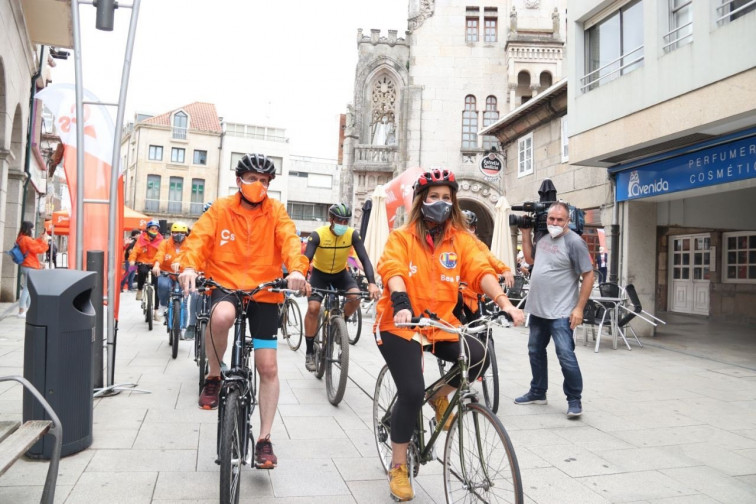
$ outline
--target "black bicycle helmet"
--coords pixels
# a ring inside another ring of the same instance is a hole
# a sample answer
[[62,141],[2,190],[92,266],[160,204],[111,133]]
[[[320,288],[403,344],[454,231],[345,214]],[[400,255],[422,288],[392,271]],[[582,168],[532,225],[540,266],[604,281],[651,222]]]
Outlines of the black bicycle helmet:
[[329,214],[334,217],[340,219],[344,219],[351,218],[352,214],[351,210],[348,205],[341,203],[335,204],[329,207]]
[[434,186],[449,186],[455,193],[458,189],[458,184],[455,178],[454,173],[448,170],[432,169],[421,174],[414,185],[414,195],[416,196],[426,188]]
[[275,177],[275,166],[272,160],[262,154],[245,154],[238,162],[235,172],[236,176],[240,176],[245,173],[249,172],[270,175],[272,181]]
[[462,212],[464,215],[467,221],[467,225],[471,227],[473,227],[477,225],[477,221],[478,221],[477,215],[473,212],[469,210],[463,210]]

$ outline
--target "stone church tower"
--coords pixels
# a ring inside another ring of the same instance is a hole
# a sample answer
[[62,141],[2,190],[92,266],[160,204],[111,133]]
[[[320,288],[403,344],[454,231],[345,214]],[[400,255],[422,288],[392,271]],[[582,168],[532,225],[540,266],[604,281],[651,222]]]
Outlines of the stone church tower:
[[[496,137],[482,137],[476,132],[498,120],[563,77],[566,0],[489,0],[479,3],[456,0],[409,0],[408,27],[402,38],[392,29],[385,37],[376,29],[366,36],[360,28],[357,34],[358,60],[355,77],[353,103],[347,107],[344,144],[343,201],[352,201],[356,223],[360,219],[362,206],[378,184],[384,184],[408,168],[448,168],[454,171],[460,183],[459,199],[462,207],[478,214],[478,232],[489,245],[493,229],[494,206],[501,195],[506,195],[505,178],[506,165],[517,161],[503,159]],[[500,171],[481,169],[483,158],[497,158],[503,167]]]

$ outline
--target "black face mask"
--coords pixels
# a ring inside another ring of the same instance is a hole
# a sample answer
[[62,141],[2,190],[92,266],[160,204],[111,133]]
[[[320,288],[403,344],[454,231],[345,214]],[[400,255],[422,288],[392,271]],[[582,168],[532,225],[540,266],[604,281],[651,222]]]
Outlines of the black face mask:
[[440,200],[432,203],[423,202],[421,209],[421,213],[424,219],[439,224],[446,222],[451,214],[452,207],[451,203]]
[[174,242],[179,244],[183,242],[186,236],[186,235],[182,233],[178,233],[172,235]]

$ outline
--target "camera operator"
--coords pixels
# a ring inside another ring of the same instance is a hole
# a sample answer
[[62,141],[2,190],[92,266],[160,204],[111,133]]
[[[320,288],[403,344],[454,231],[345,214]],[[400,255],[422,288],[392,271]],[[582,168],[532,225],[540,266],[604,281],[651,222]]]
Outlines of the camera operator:
[[[567,418],[575,418],[581,415],[582,376],[574,350],[573,329],[583,321],[583,309],[589,297],[593,283],[593,268],[587,246],[578,234],[569,229],[569,208],[564,202],[555,202],[549,207],[546,221],[548,234],[540,237],[535,244],[537,253],[534,254],[530,228],[521,228],[524,260],[533,265],[530,281],[530,290],[527,303],[530,314],[530,331],[528,347],[532,374],[530,389],[526,394],[515,399],[515,404],[547,404],[546,394],[548,386],[547,348],[550,338],[554,340],[556,352],[564,376],[563,389],[568,401]],[[582,276],[582,285],[578,290],[578,281]]]

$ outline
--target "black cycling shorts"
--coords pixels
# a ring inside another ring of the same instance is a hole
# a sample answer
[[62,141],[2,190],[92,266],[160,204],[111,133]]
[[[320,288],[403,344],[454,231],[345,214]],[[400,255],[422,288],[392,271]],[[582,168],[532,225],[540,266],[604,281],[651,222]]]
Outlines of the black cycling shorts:
[[[277,341],[278,323],[278,304],[261,302],[250,301],[247,305],[247,325],[250,335],[254,341],[254,346],[256,349],[267,348],[276,348],[278,343],[270,343]],[[222,301],[226,301],[236,305],[236,298],[217,289],[213,289],[211,297],[211,302],[212,306]]]
[[[312,287],[322,289],[349,290],[357,287],[356,281],[346,268],[340,272],[331,274],[325,273],[313,267],[310,277],[310,283]],[[319,293],[314,292],[308,297],[308,301],[314,301],[321,302],[324,296]]]

